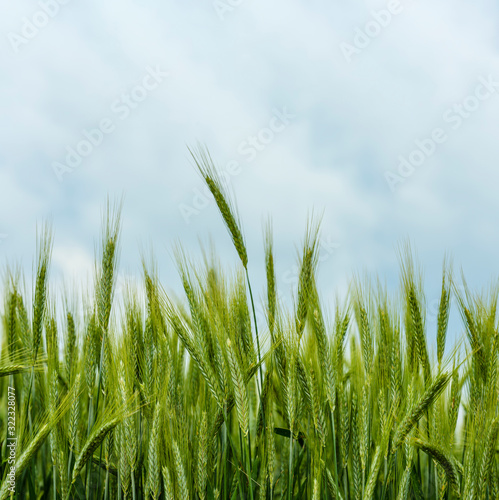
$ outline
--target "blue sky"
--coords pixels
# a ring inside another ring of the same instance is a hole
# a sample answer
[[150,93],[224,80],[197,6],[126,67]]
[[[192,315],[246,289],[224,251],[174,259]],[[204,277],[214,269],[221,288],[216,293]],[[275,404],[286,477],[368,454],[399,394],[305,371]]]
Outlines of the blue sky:
[[498,11],[494,1],[426,1],[296,1],[224,0],[213,2],[103,2],[67,0],[17,1],[6,8],[0,20],[1,100],[0,127],[0,257],[3,262],[21,262],[29,275],[35,248],[35,226],[50,217],[55,231],[53,270],[54,287],[71,280],[83,280],[90,271],[106,196],[125,196],[120,267],[122,280],[139,272],[140,248],[154,248],[165,288],[179,289],[170,249],[178,239],[193,257],[200,256],[199,239],[206,244],[211,236],[224,262],[236,265],[236,256],[213,202],[204,198],[202,185],[188,157],[187,144],[206,143],[220,168],[226,172],[236,196],[249,249],[250,265],[260,296],[263,292],[262,223],[272,214],[275,233],[278,283],[285,297],[296,280],[296,256],[310,211],[323,212],[320,272],[323,294],[329,298],[344,294],[354,272],[378,274],[392,292],[398,287],[398,246],[409,237],[424,268],[430,306],[438,297],[444,254],[452,255],[456,272],[462,268],[471,286],[480,290],[499,274],[498,188],[499,104]]

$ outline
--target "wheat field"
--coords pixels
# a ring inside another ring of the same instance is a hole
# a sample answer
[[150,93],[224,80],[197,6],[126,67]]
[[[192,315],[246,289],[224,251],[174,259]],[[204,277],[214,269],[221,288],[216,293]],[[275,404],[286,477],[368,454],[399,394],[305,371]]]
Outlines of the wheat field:
[[[409,248],[402,252],[400,293],[392,298],[382,286],[354,279],[344,303],[325,304],[317,287],[319,225],[312,223],[305,229],[293,307],[286,307],[277,295],[271,224],[265,230],[265,262],[251,264],[266,268],[265,324],[257,320],[248,264],[250,260],[238,213],[206,149],[192,150],[199,171],[212,193],[241,263],[234,269],[223,268],[214,257],[196,265],[179,246],[175,252],[184,298],[169,297],[159,281],[156,263],[144,260],[141,287],[128,286],[119,302],[115,294],[120,233],[120,206],[108,204],[92,292],[78,302],[69,295],[59,304],[48,287],[53,236],[48,226],[38,236],[33,293],[26,295],[21,270],[8,267],[4,277],[0,366],[1,500],[8,499],[248,499],[499,499],[497,440],[499,427],[497,286],[485,294],[474,294],[461,279],[459,287],[449,264],[444,264],[436,330],[426,329],[427,314],[421,272]],[[461,316],[461,330],[447,334],[451,301],[456,303]]]

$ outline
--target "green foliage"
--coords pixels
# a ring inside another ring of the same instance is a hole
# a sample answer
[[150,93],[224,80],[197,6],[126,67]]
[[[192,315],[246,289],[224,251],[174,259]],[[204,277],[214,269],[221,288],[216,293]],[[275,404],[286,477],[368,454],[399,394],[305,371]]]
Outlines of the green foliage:
[[[24,293],[19,270],[6,272],[2,318],[0,368],[1,500],[8,498],[7,400],[10,386],[15,389],[16,425],[16,490],[19,498],[87,499],[328,499],[499,498],[499,472],[497,450],[499,427],[497,288],[482,296],[473,295],[467,287],[455,288],[450,267],[444,263],[441,296],[435,333],[427,331],[423,281],[409,249],[403,252],[400,297],[391,299],[381,287],[356,281],[344,306],[336,305],[330,315],[317,287],[318,228],[312,223],[307,230],[299,260],[300,272],[292,311],[283,306],[277,295],[271,225],[266,226],[264,270],[267,278],[264,305],[266,324],[257,324],[247,267],[248,257],[235,205],[229,202],[209,155],[205,151],[197,163],[217,203],[241,261],[234,273],[222,268],[215,258],[195,266],[179,248],[176,256],[186,299],[169,297],[159,282],[155,265],[144,263],[142,288],[127,287],[120,304],[115,296],[119,247],[120,207],[107,209],[100,256],[96,266],[95,289],[82,304],[66,298],[63,310],[57,315],[47,286],[52,238],[47,228],[40,235],[32,305]],[[462,348],[446,345],[451,296],[456,295],[467,341]]]

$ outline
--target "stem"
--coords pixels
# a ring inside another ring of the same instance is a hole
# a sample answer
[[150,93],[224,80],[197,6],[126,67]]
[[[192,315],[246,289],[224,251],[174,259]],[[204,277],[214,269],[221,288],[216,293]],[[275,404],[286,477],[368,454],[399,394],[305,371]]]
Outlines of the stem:
[[339,489],[338,480],[337,460],[336,447],[336,441],[335,424],[334,413],[332,409],[330,414],[331,416],[332,433],[333,443],[333,460],[335,475],[335,480],[337,488]]
[[[100,396],[102,380],[102,369],[103,363],[104,347],[105,337],[106,339],[105,331],[103,331],[103,337],[102,335],[101,345],[99,365],[99,374],[97,392],[95,409],[97,414],[98,412],[99,400]],[[100,449],[100,456],[98,468],[98,479],[100,482],[100,469],[102,453],[102,443]],[[89,499],[92,500],[92,492]],[[92,421],[92,425],[96,422]],[[93,420],[93,414],[91,419]],[[90,425],[90,418],[89,423]],[[99,488],[100,491],[100,485]]]
[[226,496],[231,493],[227,491],[228,484],[227,463],[227,407],[224,401],[224,412],[223,435],[223,452],[226,456],[226,459],[223,464],[224,469],[223,480],[223,486],[224,484],[223,490]]
[[[261,388],[262,383],[263,385],[263,376],[261,359],[261,355],[259,337],[255,306],[249,276],[248,270],[249,269],[245,268],[246,275],[250,297],[252,308],[254,322],[255,326],[255,330],[257,346],[258,361],[259,365],[260,385],[257,384],[258,395],[260,400]],[[262,414],[265,418],[263,407],[262,408]]]
[[[387,490],[389,478],[393,465],[393,455],[390,454],[390,457],[387,463],[387,459],[385,457],[384,464],[384,480],[382,498],[386,498],[385,497]],[[396,454],[395,457],[396,459]]]
[[[99,399],[101,386],[102,382],[102,367],[103,361],[104,347],[105,337],[105,333],[104,331],[103,336],[101,343],[101,347],[99,365],[99,375],[97,391],[96,402],[96,412],[98,412]],[[94,423],[93,421],[92,424]]]
[[[244,494],[242,486],[241,476],[241,472],[239,468],[237,469],[238,479],[238,486],[241,498],[244,498]],[[229,498],[233,498],[231,497],[226,497]],[[230,491],[229,494],[230,496]]]
[[[307,448],[307,469],[309,477],[314,477],[311,465],[310,447],[308,445]],[[312,497],[313,483],[313,481],[308,481],[307,479],[307,491],[310,498]],[[307,436],[310,436],[310,412],[307,417]]]
[[[251,466],[248,464],[247,463],[248,471],[247,469],[248,479],[249,485],[250,499],[253,500],[253,488],[252,481]],[[250,452],[248,448],[247,450],[247,460],[249,463],[250,459]]]
[[117,486],[118,500],[121,500],[121,474],[118,473],[117,476]]
[[98,470],[98,476],[97,480],[98,486],[98,491],[97,498],[98,500],[101,496],[101,492],[100,473],[102,457],[102,444],[101,442],[100,448],[100,452]]
[[134,471],[132,468],[131,472],[132,490],[132,496],[133,500],[136,500],[136,496],[135,479]]
[[109,496],[109,468],[107,468],[106,472],[105,487],[104,500],[108,500]]
[[248,443],[249,461],[249,465],[251,471],[252,469],[252,465],[251,448],[251,435],[249,429],[248,431]]
[[73,454],[73,450],[71,449],[69,454],[68,467],[67,473],[68,479],[71,483],[71,469]]
[[[87,432],[87,436],[90,435],[91,427],[92,429],[93,413],[93,398],[91,394],[89,394],[89,404],[88,417]],[[88,461],[86,467],[86,494],[88,498],[89,496],[89,487],[91,467],[91,461]]]
[[[241,428],[239,428],[240,441],[241,451],[241,458],[244,466],[246,470],[246,473],[248,477],[249,490],[250,494],[250,499],[253,500],[252,474],[251,473],[251,455],[249,445],[250,441],[248,440],[247,446],[245,446],[246,450],[246,457],[244,457],[243,452],[243,442]],[[249,439],[249,432],[248,437]]]
[[29,407],[31,395],[31,392],[33,392],[33,401],[35,401],[35,388],[36,386],[34,378],[35,374],[34,372],[34,368],[36,364],[37,356],[40,342],[39,341],[35,347],[33,363],[31,370],[30,383],[26,405],[26,413],[29,417],[29,424],[30,432],[32,429],[32,425],[31,412],[29,412]]
[[289,457],[289,462],[288,483],[288,500],[292,500],[292,496],[293,476],[292,464],[293,462],[293,432],[291,428],[290,431],[290,436]]
[[243,445],[242,432],[240,426],[239,428],[239,439],[240,443],[241,461],[244,469],[245,468],[246,470],[246,462],[245,464],[246,456],[247,454],[243,451],[245,451]]
[[56,470],[56,466],[54,463],[53,468],[53,494],[54,500],[57,500],[57,477]]
[[362,498],[364,497],[365,487],[365,470],[363,467],[362,472]]
[[349,486],[348,479],[348,468],[345,467],[343,470],[344,491],[345,497],[348,498],[349,498],[348,491],[348,484]]

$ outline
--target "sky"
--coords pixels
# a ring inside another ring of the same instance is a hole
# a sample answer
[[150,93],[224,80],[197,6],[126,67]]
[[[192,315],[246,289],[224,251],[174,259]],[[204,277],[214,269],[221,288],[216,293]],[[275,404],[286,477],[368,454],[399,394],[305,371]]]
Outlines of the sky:
[[[264,295],[263,225],[271,216],[274,229],[277,279],[281,297],[290,297],[297,281],[297,255],[311,214],[322,215],[319,271],[322,294],[331,305],[335,296],[344,297],[354,274],[378,276],[392,294],[399,288],[399,246],[410,240],[424,271],[428,307],[428,328],[434,328],[444,255],[451,256],[457,278],[462,270],[473,290],[485,288],[499,276],[498,196],[499,106],[498,7],[494,1],[371,1],[223,0],[206,2],[19,0],[4,8],[0,23],[0,260],[22,266],[29,280],[36,248],[36,230],[49,219],[55,234],[51,277],[55,294],[63,282],[84,282],[92,272],[106,199],[124,196],[119,285],[139,276],[141,252],[154,250],[163,286],[175,293],[181,290],[171,250],[179,240],[194,261],[201,261],[201,246],[213,242],[224,265],[237,267],[237,257],[214,203],[206,192],[189,156],[188,147],[205,143],[236,196],[249,254],[249,268],[258,300]],[[453,335],[460,336],[460,322],[452,321]]]

